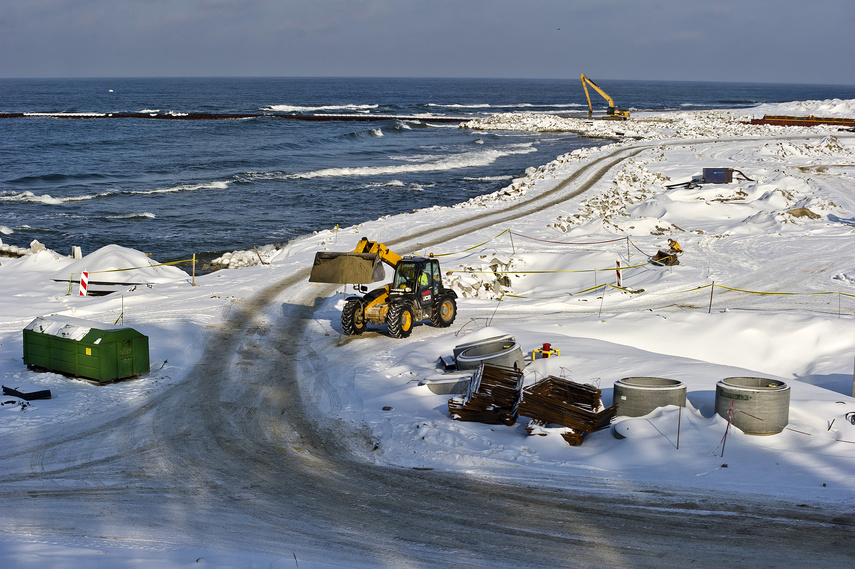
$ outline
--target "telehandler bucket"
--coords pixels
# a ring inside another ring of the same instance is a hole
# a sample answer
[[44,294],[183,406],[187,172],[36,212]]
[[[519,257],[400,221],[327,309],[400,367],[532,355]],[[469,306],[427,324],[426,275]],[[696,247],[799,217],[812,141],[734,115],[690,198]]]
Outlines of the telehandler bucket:
[[309,280],[311,282],[346,284],[368,284],[385,279],[385,272],[379,256],[375,253],[329,252],[318,252],[315,257]]

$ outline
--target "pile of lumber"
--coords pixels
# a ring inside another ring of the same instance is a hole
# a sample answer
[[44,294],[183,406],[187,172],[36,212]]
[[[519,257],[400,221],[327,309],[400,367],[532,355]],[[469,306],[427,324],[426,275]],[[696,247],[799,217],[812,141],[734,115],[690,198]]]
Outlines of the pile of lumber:
[[491,424],[502,424],[511,425],[515,423],[522,390],[523,372],[515,368],[483,363],[473,376],[466,392],[453,398],[448,401],[449,413],[454,420],[473,421]]
[[533,419],[530,434],[535,427],[541,427],[551,423],[567,428],[561,434],[569,444],[576,446],[580,445],[585,435],[607,427],[616,412],[616,404],[604,409],[601,403],[601,390],[590,385],[582,384],[553,376],[547,376],[523,390],[522,398],[517,410],[519,414]]

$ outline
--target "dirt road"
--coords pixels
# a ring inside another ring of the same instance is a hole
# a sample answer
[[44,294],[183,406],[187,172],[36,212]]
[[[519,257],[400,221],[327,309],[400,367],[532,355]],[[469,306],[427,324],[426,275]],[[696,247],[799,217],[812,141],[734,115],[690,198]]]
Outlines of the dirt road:
[[[99,424],[71,423],[60,438],[30,436],[4,442],[0,455],[0,495],[3,507],[0,529],[10,533],[81,538],[132,547],[181,547],[198,544],[213,549],[265,552],[282,556],[282,566],[296,558],[342,565],[419,568],[436,567],[795,567],[848,565],[855,553],[852,517],[846,512],[730,495],[721,495],[578,478],[573,481],[531,478],[512,483],[432,470],[382,468],[359,459],[375,444],[369,430],[335,421],[317,421],[307,395],[324,387],[328,359],[340,356],[320,348],[306,332],[316,310],[317,289],[306,291],[307,270],[284,279],[237,306],[209,341],[199,362],[181,383],[163,391],[114,420]],[[644,150],[641,146],[617,150],[587,164],[549,193],[472,220],[388,243],[401,251],[413,250],[537,211],[584,191],[623,160]]]

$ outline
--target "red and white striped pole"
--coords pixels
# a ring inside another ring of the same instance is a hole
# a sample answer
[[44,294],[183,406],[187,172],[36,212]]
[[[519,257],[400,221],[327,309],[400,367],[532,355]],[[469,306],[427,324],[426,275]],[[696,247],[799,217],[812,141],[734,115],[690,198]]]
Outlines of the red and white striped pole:
[[87,296],[88,279],[89,273],[85,271],[81,273],[79,291],[79,296]]
[[616,265],[617,267],[616,272],[617,286],[618,288],[622,288],[622,283],[620,267],[621,267],[620,262],[621,261],[616,261]]

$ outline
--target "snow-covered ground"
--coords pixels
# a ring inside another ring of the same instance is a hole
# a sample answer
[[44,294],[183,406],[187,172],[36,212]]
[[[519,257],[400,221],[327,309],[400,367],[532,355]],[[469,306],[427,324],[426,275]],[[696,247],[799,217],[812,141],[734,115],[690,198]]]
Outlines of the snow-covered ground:
[[[628,122],[576,121],[540,115],[500,115],[467,127],[572,131],[620,139],[609,146],[575,151],[529,172],[500,192],[448,208],[435,207],[301,238],[280,249],[232,253],[231,265],[244,267],[192,277],[133,250],[110,245],[77,261],[48,250],[18,258],[0,258],[0,377],[3,385],[23,391],[50,389],[54,398],[28,403],[6,396],[0,412],[0,439],[58,437],[70,421],[118,419],[142,397],[180,384],[201,353],[208,334],[262,288],[308,267],[316,251],[350,251],[362,235],[384,243],[506,208],[557,189],[588,163],[625,147],[628,152],[581,195],[518,217],[509,217],[440,243],[397,251],[440,255],[442,266],[458,295],[458,319],[449,329],[418,325],[408,340],[391,340],[378,328],[344,342],[339,321],[345,297],[328,286],[302,283],[282,296],[317,292],[322,298],[309,329],[316,351],[327,353],[326,381],[313,402],[326,417],[368,427],[375,444],[362,458],[383,465],[476,472],[512,481],[542,474],[553,481],[576,476],[743,493],[808,503],[855,506],[855,437],[853,383],[855,348],[855,264],[851,252],[855,227],[855,135],[832,127],[749,126],[745,110],[638,115]],[[687,385],[687,407],[664,407],[640,418],[617,417],[612,428],[589,435],[582,446],[570,447],[554,428],[542,436],[527,436],[524,417],[512,427],[455,421],[448,416],[448,395],[434,395],[421,381],[438,372],[437,359],[461,342],[511,333],[527,353],[526,385],[550,374],[601,387],[604,404],[611,405],[614,381],[633,375],[676,379]],[[22,359],[22,329],[38,316],[54,314],[131,326],[150,337],[152,370],[147,376],[103,387],[25,368]],[[53,538],[43,530],[33,533],[0,513],[0,562],[5,567],[55,566],[189,566],[202,557],[208,566],[327,567],[313,560],[219,551],[204,541],[180,550],[160,550]],[[780,434],[755,437],[732,427],[725,441],[727,421],[715,413],[716,383],[723,378],[756,376],[784,381],[790,388],[789,422]],[[771,114],[855,117],[855,101],[832,100],[766,105],[751,110],[751,116]],[[69,280],[83,270],[132,284],[109,296],[81,298]],[[673,186],[701,174],[703,168],[732,168],[738,172],[732,183]],[[684,250],[676,267],[653,266],[647,262],[671,238]],[[561,355],[531,362],[531,351],[548,342]],[[74,244],[47,243],[47,247],[65,250]],[[2,239],[14,244],[15,234],[6,230]],[[261,254],[267,264],[250,266]]]

